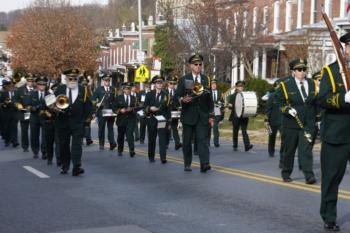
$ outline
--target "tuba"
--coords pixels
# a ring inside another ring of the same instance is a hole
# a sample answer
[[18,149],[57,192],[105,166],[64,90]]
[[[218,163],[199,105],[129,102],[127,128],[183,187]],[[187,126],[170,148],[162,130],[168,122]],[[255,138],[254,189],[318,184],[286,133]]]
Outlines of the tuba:
[[63,110],[67,109],[69,106],[69,98],[65,95],[58,95],[56,98],[56,102],[55,104],[58,109],[62,111]]

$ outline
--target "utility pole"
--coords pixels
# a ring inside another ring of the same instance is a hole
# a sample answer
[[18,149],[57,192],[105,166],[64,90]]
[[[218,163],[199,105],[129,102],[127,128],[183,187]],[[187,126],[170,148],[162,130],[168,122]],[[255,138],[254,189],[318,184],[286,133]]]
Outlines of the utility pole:
[[143,63],[143,59],[142,42],[142,9],[141,0],[138,0],[138,11],[139,27],[139,60],[142,64]]

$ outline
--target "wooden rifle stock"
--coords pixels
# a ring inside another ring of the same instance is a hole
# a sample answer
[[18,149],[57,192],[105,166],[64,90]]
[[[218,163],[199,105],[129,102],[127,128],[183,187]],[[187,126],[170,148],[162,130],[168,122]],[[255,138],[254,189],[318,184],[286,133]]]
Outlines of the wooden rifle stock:
[[337,36],[337,35],[327,14],[325,13],[323,5],[321,7],[321,12],[324,20],[330,33],[330,35],[332,42],[336,55],[338,63],[340,68],[340,72],[342,76],[347,92],[348,91],[350,86],[350,73],[345,61],[345,57],[344,48],[343,48],[341,43]]

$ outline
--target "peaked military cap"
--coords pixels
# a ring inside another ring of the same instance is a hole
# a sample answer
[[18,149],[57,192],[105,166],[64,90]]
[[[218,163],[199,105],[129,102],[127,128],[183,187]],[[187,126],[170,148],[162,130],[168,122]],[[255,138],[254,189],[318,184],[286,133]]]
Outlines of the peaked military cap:
[[2,84],[3,86],[7,86],[11,84],[11,81],[6,79],[3,79]]
[[64,75],[72,77],[76,77],[79,76],[79,72],[80,73],[78,69],[72,68],[74,69],[68,69],[64,71],[63,72]]
[[161,82],[165,81],[164,80],[164,78],[162,76],[158,75],[157,75],[152,78],[152,83]]
[[292,60],[289,64],[290,70],[294,70],[298,68],[307,68],[307,61],[308,60],[299,58],[297,59]]
[[175,83],[176,84],[178,80],[178,77],[176,76],[170,76],[167,81],[170,83]]
[[216,83],[218,83],[218,80],[214,78],[214,79],[211,80],[211,84]]
[[347,33],[340,37],[340,41],[346,44],[346,45],[350,45],[350,32]]
[[321,78],[322,76],[321,75],[321,71],[319,71],[317,72],[312,75],[312,79],[316,80]]
[[35,81],[37,84],[41,84],[46,85],[48,81],[48,79],[44,76],[40,76],[36,78]]
[[109,72],[105,73],[104,73],[102,77],[103,80],[110,80],[112,78],[112,74]]
[[237,87],[242,86],[240,87],[244,86],[245,86],[245,82],[240,80],[241,81],[237,81],[235,85],[236,87],[239,86]]
[[197,62],[203,62],[204,59],[203,56],[197,53],[193,55],[189,58],[188,62],[191,64],[193,64]]
[[123,84],[122,82],[122,86],[123,90],[125,88],[130,88],[134,85],[133,84],[132,82],[124,82]]
[[33,81],[35,79],[33,75],[30,73],[26,73],[25,78],[27,81]]

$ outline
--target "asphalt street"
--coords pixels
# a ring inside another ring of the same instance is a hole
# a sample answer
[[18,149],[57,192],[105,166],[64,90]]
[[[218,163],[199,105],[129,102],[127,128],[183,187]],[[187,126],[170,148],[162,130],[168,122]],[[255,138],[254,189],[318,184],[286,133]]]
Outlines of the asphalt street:
[[[60,169],[54,165],[49,167],[42,159],[33,159],[31,152],[24,154],[20,148],[5,148],[0,142],[0,233],[138,233],[264,233],[313,233],[323,232],[323,224],[319,215],[320,195],[320,173],[319,154],[314,154],[315,161],[314,166],[318,180],[317,185],[306,185],[302,174],[298,169],[297,160],[292,176],[294,183],[282,183],[278,167],[279,157],[269,158],[265,147],[256,145],[251,152],[244,152],[241,143],[240,151],[234,152],[229,141],[221,141],[219,148],[210,147],[212,170],[205,174],[200,173],[196,155],[192,172],[183,172],[182,151],[175,151],[172,141],[168,151],[168,164],[161,164],[159,160],[149,164],[147,156],[147,144],[141,145],[136,141],[136,156],[132,159],[126,151],[122,157],[118,157],[116,151],[99,151],[98,144],[84,146],[83,165],[86,173],[80,177],[59,174]],[[338,220],[343,232],[350,232],[350,182],[349,167],[342,183],[338,208]],[[92,134],[96,135],[96,129],[94,125]]]

